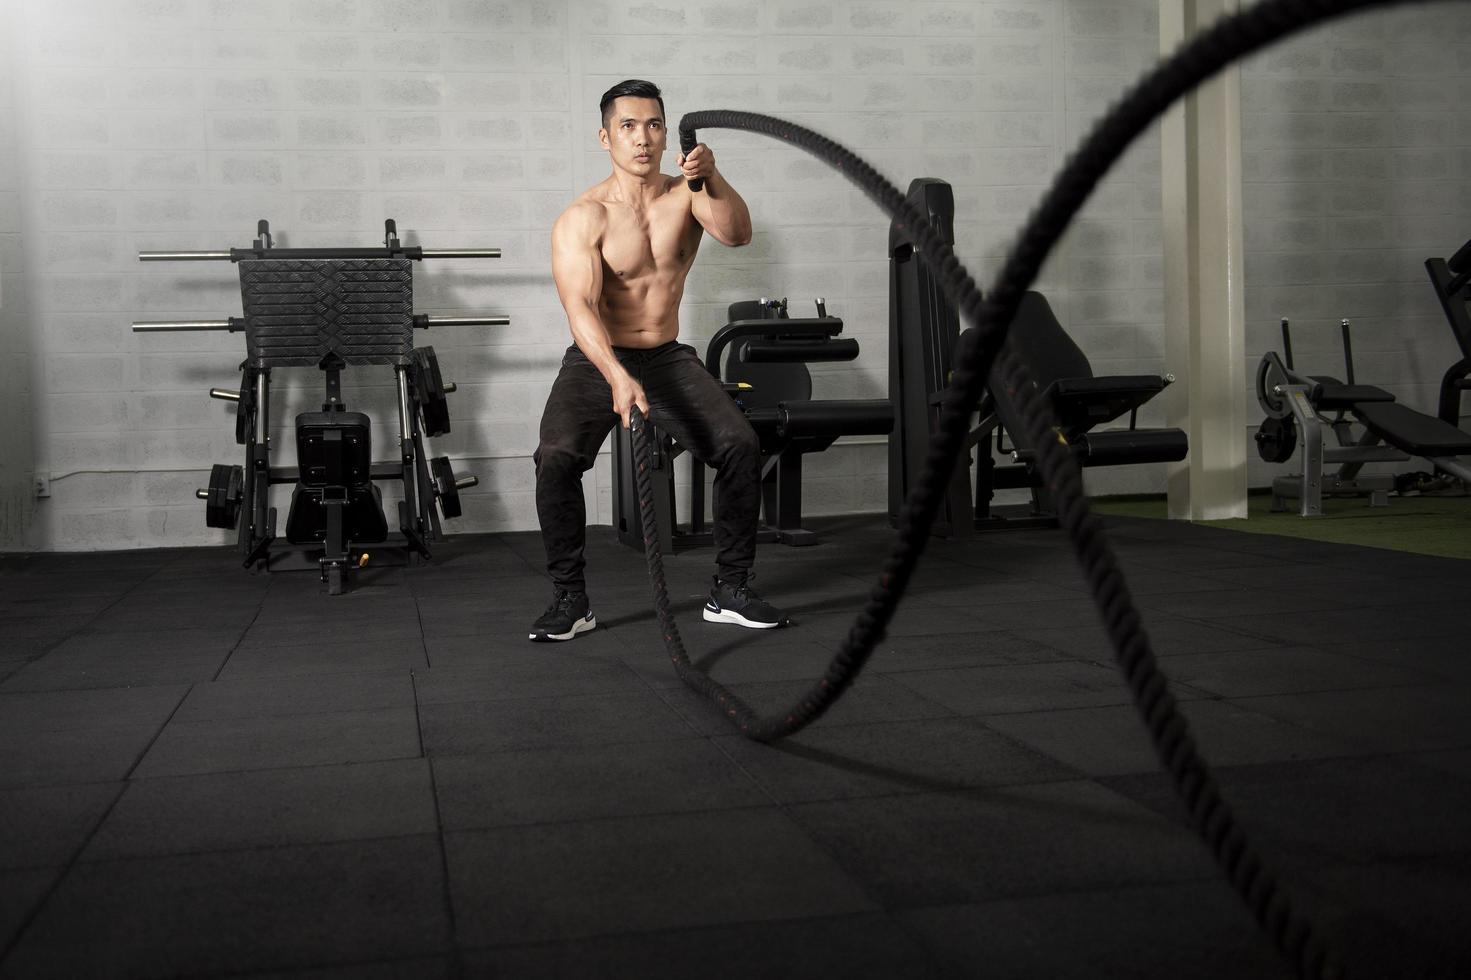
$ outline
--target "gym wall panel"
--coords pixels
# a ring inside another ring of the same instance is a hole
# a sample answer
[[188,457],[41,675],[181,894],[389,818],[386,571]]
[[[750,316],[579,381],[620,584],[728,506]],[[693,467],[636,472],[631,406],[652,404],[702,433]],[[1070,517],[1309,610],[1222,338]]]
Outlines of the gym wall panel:
[[[542,402],[569,338],[549,273],[549,228],[566,203],[609,171],[596,139],[598,96],[630,74],[660,83],[672,121],[693,108],[749,109],[792,118],[855,148],[902,188],[915,176],[939,176],[955,184],[957,250],[983,284],[1074,142],[1157,54],[1156,0],[699,0],[675,4],[632,0],[124,0],[14,0],[0,7],[11,55],[0,68],[0,322],[8,357],[0,367],[0,408],[22,425],[0,427],[0,547],[87,549],[223,542],[190,494],[216,462],[237,462],[232,406],[205,397],[209,386],[235,387],[241,338],[222,334],[133,335],[131,320],[239,315],[238,281],[232,265],[138,264],[138,249],[217,249],[250,243],[257,218],[270,218],[278,245],[372,245],[390,215],[409,244],[502,247],[501,260],[424,262],[414,274],[418,313],[509,313],[510,327],[436,329],[416,339],[435,348],[461,393],[450,400],[455,429],[433,444],[483,481],[466,495],[461,530],[534,529],[530,458]],[[1361,317],[1363,370],[1428,399],[1447,347],[1418,263],[1464,239],[1471,122],[1455,113],[1471,60],[1451,8],[1414,9],[1343,24],[1264,54],[1245,67],[1249,346],[1256,356],[1284,314],[1303,324],[1302,352],[1337,350],[1312,334],[1344,315]],[[819,294],[864,347],[859,360],[816,370],[818,394],[876,398],[886,391],[887,219],[857,191],[800,152],[753,134],[701,133],[756,216],[755,241],[741,250],[704,242],[681,307],[684,339],[702,350],[733,300],[785,295],[800,310]],[[1041,288],[1102,371],[1163,370],[1158,138],[1147,134],[1107,179],[1044,269]],[[809,513],[880,509],[886,501],[881,440],[857,439],[810,460]],[[321,401],[316,371],[280,372],[272,421],[280,460],[292,457],[291,415]],[[344,378],[354,407],[370,411],[379,458],[393,439],[390,377],[357,367]],[[611,521],[607,451],[586,479],[590,513]],[[1132,493],[1163,488],[1163,472],[1137,468],[1097,479]],[[53,497],[34,501],[29,483],[36,469],[53,477]]]
[[[1434,415],[1440,375],[1458,355],[1423,266],[1426,257],[1451,255],[1471,233],[1471,204],[1463,192],[1468,175],[1466,114],[1458,109],[1471,65],[1471,44],[1464,30],[1466,6],[1458,4],[1423,4],[1350,18],[1266,51],[1243,65],[1244,230],[1246,238],[1247,355],[1251,377],[1264,350],[1281,350],[1279,319],[1291,319],[1293,352],[1300,371],[1344,376],[1339,320],[1350,319],[1357,381],[1389,388],[1405,404]],[[1249,483],[1259,487],[1298,465],[1270,466],[1250,455]],[[1258,419],[1252,394],[1251,428]]]

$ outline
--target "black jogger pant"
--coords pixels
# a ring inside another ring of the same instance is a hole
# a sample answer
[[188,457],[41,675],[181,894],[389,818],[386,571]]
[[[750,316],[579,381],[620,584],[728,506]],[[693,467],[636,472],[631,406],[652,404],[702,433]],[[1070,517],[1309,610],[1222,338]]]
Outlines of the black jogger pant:
[[[715,472],[713,487],[713,535],[720,578],[738,584],[745,581],[753,564],[760,499],[760,458],[758,438],[733,400],[700,361],[693,347],[673,341],[652,349],[613,348],[621,364],[644,389],[652,422]],[[534,455],[536,470],[536,503],[551,577],[556,588],[584,592],[586,509],[582,486],[582,474],[593,466],[597,452],[619,418],[613,410],[611,387],[575,344],[568,348],[540,422],[540,443]]]

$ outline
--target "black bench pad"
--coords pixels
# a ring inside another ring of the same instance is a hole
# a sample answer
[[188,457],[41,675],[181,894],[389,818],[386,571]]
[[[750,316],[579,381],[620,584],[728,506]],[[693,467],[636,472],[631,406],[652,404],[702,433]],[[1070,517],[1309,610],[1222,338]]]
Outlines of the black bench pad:
[[1461,455],[1471,453],[1471,434],[1436,417],[1419,412],[1394,402],[1363,402],[1353,406],[1354,412],[1364,425],[1387,442],[1412,454],[1430,458]]
[[1387,391],[1370,385],[1320,383],[1310,390],[1309,399],[1318,410],[1351,410],[1357,403],[1386,403],[1395,401],[1395,396]]
[[1053,381],[1045,392],[1065,431],[1074,434],[1108,422],[1143,405],[1165,387],[1164,379],[1158,376],[1102,376],[1082,378],[1060,378]]
[[1183,460],[1188,452],[1188,440],[1185,432],[1177,428],[1129,429],[1094,431],[1081,435],[1077,445],[1081,452],[1083,465],[1092,466],[1122,465],[1155,462],[1173,462]]

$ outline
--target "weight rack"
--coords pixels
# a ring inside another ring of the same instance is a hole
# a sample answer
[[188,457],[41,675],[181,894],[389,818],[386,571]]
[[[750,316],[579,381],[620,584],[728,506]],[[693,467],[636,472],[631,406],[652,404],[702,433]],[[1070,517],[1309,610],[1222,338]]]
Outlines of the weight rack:
[[[461,515],[459,491],[479,484],[474,476],[456,477],[447,457],[427,458],[424,439],[451,431],[446,397],[457,388],[443,379],[432,347],[414,348],[412,330],[446,326],[508,325],[507,316],[430,316],[412,313],[412,263],[431,258],[500,258],[500,249],[428,249],[400,244],[393,219],[387,219],[382,248],[275,248],[267,220],[260,220],[252,248],[215,251],[140,251],[139,261],[229,261],[238,266],[244,316],[217,320],[138,321],[131,326],[135,332],[202,331],[244,332],[247,350],[238,389],[212,388],[209,397],[237,403],[236,442],[244,447],[244,466],[214,465],[209,487],[195,492],[206,503],[207,526],[236,530],[242,565],[268,571],[285,565],[271,550],[277,536],[277,509],[270,504],[271,485],[296,484],[286,535],[309,567],[315,563],[331,595],[342,593],[345,578],[369,559],[359,546],[389,541],[376,481],[401,480],[404,493],[398,509],[400,538],[391,547],[409,563],[431,557],[429,546],[443,537],[438,509],[447,520]],[[367,415],[345,411],[339,375],[347,365],[391,364],[397,387],[399,460],[372,463]],[[326,393],[321,412],[297,416],[298,467],[277,467],[270,464],[269,408],[271,371],[283,367],[316,367],[324,372]]]

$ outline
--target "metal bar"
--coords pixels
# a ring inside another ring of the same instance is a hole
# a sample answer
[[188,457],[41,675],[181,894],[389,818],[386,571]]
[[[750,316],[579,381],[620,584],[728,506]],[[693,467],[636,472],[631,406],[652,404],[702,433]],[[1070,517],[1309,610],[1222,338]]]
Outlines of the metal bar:
[[[401,481],[403,477],[403,465],[401,460],[371,462],[368,479],[375,481]],[[272,485],[295,483],[300,480],[300,469],[295,466],[286,466],[278,467],[272,466],[269,470],[270,481]]]
[[1303,469],[1300,498],[1300,517],[1316,517],[1322,515],[1321,501],[1324,451],[1322,431],[1323,425],[1319,420],[1303,387],[1294,385],[1287,388],[1287,397],[1299,424],[1299,438],[1302,449]]
[[228,331],[232,329],[231,320],[220,320],[164,321],[135,321],[132,325],[133,332],[205,331]]
[[442,539],[443,533],[440,510],[436,504],[439,500],[438,482],[431,472],[430,461],[425,452],[422,429],[418,425],[419,420],[417,414],[414,418],[414,434],[413,438],[414,456],[413,472],[416,476],[417,496],[421,525],[427,528],[426,537],[430,540],[437,541]]
[[259,260],[308,259],[340,260],[363,259],[403,259],[417,260],[422,257],[422,250],[415,245],[393,249],[378,247],[304,248],[236,248],[229,250],[232,261]]
[[209,396],[215,399],[229,401],[238,403],[241,400],[240,391],[232,389],[211,388],[209,392]]
[[500,326],[509,325],[511,321],[508,315],[494,315],[492,316],[425,316],[424,321],[425,326]]
[[[411,412],[407,368],[401,365],[395,368],[400,420],[400,459],[406,464],[411,458],[412,452],[410,448],[412,441]],[[407,474],[405,480],[407,484]]]
[[1433,457],[1428,459],[1435,467],[1464,481],[1471,482],[1471,467],[1457,457]]
[[269,548],[275,537],[275,509],[270,506],[269,369],[263,368],[255,371],[254,380],[255,391],[254,430],[248,443],[249,450],[246,479],[249,492],[245,499],[250,503],[251,512],[248,518],[242,522],[239,543],[247,567],[259,561],[269,562]]
[[263,369],[256,374],[255,437],[256,446],[269,448],[269,370]]
[[411,397],[408,365],[400,365],[395,368],[400,420],[400,472],[403,485],[403,498],[401,502],[401,518],[413,523],[412,528],[404,528],[406,536],[412,531],[418,543],[418,548],[425,557],[429,555],[426,542],[440,540],[442,529],[435,503],[435,488],[425,454],[417,406]]
[[226,261],[255,257],[258,253],[268,258],[342,257],[347,258],[390,257],[396,254],[402,254],[410,258],[501,258],[502,250],[498,248],[460,249],[424,249],[412,246],[398,248],[286,249],[267,248],[263,250],[249,249],[158,251],[139,251],[139,261]]
[[223,251],[139,251],[138,256],[140,261],[228,261],[232,258],[230,250]]

